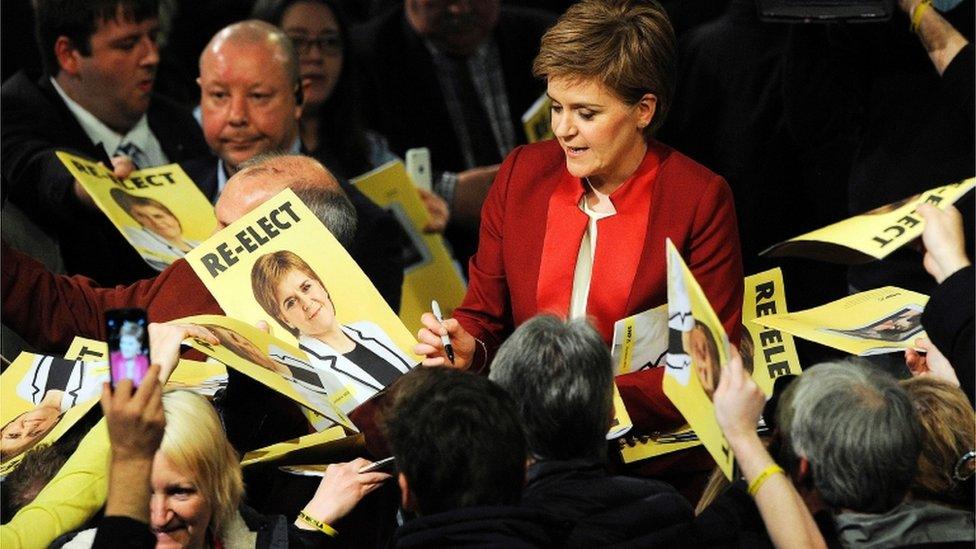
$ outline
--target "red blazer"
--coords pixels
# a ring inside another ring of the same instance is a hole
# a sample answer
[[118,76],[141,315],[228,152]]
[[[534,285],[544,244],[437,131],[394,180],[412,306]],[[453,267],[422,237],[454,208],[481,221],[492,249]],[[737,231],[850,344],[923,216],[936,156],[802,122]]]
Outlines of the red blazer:
[[[743,270],[732,194],[724,179],[664,144],[653,142],[635,174],[611,195],[617,214],[600,221],[587,312],[596,327],[609,345],[615,321],[667,302],[665,239],[670,238],[699,282],[733,342],[738,340],[741,320]],[[467,331],[487,345],[490,357],[517,325],[542,312],[567,317],[577,254],[589,218],[577,207],[584,191],[583,182],[566,171],[563,151],[555,140],[516,148],[503,163],[482,209],[479,249],[469,266],[469,287],[463,304],[453,314]],[[682,423],[681,416],[661,390],[663,367],[617,377],[617,382],[634,424],[644,432]]]

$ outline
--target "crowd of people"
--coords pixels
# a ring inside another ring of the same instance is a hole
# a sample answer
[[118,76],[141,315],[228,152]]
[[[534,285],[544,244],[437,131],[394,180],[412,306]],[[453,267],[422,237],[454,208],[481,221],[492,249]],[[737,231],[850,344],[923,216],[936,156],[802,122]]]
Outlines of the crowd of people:
[[[2,469],[2,547],[786,547],[971,547],[976,540],[974,513],[976,346],[972,190],[955,205],[917,207],[926,227],[919,240],[886,259],[849,269],[797,259],[782,262],[790,303],[812,305],[887,284],[929,294],[920,322],[927,334],[905,353],[864,360],[819,347],[801,347],[802,375],[780,377],[769,400],[754,381],[752,345],[709,367],[708,396],[737,468],[730,483],[701,447],[625,465],[607,434],[615,416],[615,385],[637,435],[667,432],[687,422],[663,390],[664,365],[614,377],[610,348],[615,322],[668,301],[667,240],[675,245],[733,343],[742,340],[743,276],[772,265],[756,253],[781,239],[976,174],[972,1],[899,0],[890,21],[861,26],[761,22],[755,0],[708,2],[637,0],[539,1],[530,8],[492,0],[268,0],[200,3],[171,0],[31,0],[39,67],[26,55],[0,88],[3,227],[0,285],[5,358],[24,349],[61,357],[76,336],[106,341],[105,312],[128,307],[147,311],[151,366],[119,351],[120,370],[149,370],[138,388],[125,378],[101,391],[101,403],[51,444],[39,444],[65,412],[51,399],[57,420],[42,429],[29,413],[2,427]],[[129,229],[173,255],[171,264],[146,264],[54,153],[63,150],[102,162],[120,179],[138,170],[177,162],[213,205],[219,231],[290,188],[337,239],[395,312],[400,306],[404,269],[400,223],[348,181],[420,146],[430,150],[432,188],[416,190],[430,217],[424,231],[443,234],[467,281],[467,294],[448,319],[424,313],[412,359],[369,321],[342,324],[324,282],[300,256],[288,250],[266,253],[248,277],[257,304],[314,357],[306,368],[338,367],[379,383],[360,394],[349,418],[363,436],[361,445],[316,476],[290,474],[273,466],[241,467],[245,453],[322,430],[297,403],[233,369],[213,396],[165,388],[192,338],[213,345],[239,346],[221,327],[174,323],[175,318],[224,312],[183,256],[199,243],[183,237],[187,227],[161,202],[118,191],[112,197],[143,229]],[[528,145],[521,117],[543,94],[549,98],[552,138]],[[199,15],[227,4],[219,19]],[[880,60],[889,48],[904,56]]]

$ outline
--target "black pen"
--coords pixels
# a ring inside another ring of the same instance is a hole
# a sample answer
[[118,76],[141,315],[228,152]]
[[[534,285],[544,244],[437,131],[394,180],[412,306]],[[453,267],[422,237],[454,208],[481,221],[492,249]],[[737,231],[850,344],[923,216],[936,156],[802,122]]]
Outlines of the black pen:
[[[449,336],[445,334],[440,336],[443,346],[448,359],[452,365],[455,363],[455,357],[452,345],[451,345]],[[431,306],[433,314],[438,322],[443,327],[443,322],[442,313],[438,303],[436,300],[432,300]]]

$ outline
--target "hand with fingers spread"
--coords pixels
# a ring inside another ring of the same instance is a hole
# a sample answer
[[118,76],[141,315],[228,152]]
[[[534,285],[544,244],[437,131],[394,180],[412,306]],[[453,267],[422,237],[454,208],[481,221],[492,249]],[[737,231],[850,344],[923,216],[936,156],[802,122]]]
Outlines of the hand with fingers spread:
[[126,516],[145,523],[149,523],[149,479],[154,456],[161,443],[166,425],[162,399],[162,384],[159,379],[160,366],[153,363],[139,388],[133,394],[131,379],[122,379],[113,391],[107,383],[103,387],[101,402],[111,445],[111,464],[109,489],[105,512],[106,516]]
[[163,383],[167,381],[178,363],[180,355],[180,347],[183,341],[188,338],[196,338],[213,345],[219,345],[219,339],[211,332],[201,326],[190,324],[158,323],[150,323],[148,328],[150,341],[150,356],[153,363],[159,365],[159,378]]
[[476,340],[454,319],[448,318],[441,324],[431,312],[422,314],[421,320],[424,327],[419,330],[417,336],[418,344],[414,346],[414,353],[426,357],[421,363],[426,366],[435,366],[452,365],[448,359],[441,339],[441,335],[448,335],[455,355],[453,366],[460,369],[468,369],[474,357],[476,346]]
[[948,360],[928,338],[919,338],[914,341],[915,347],[925,352],[923,354],[913,348],[906,350],[905,356],[906,364],[914,377],[931,376],[948,382],[959,388],[960,384],[954,368]]
[[940,283],[960,269],[970,265],[970,261],[965,252],[965,238],[961,213],[953,206],[948,206],[944,211],[930,204],[922,204],[917,208],[917,212],[925,221],[925,228],[921,237],[925,248],[923,267]]
[[422,230],[426,233],[442,233],[445,229],[450,217],[449,207],[446,201],[438,195],[424,189],[418,188],[418,192],[426,210],[429,216],[428,222]]
[[[313,497],[306,505],[303,510],[305,514],[318,521],[331,525],[346,515],[368,494],[381,486],[391,475],[381,472],[359,473],[359,470],[371,464],[367,459],[358,458],[350,462],[335,464],[329,466]],[[304,529],[314,528],[299,518],[294,525]]]

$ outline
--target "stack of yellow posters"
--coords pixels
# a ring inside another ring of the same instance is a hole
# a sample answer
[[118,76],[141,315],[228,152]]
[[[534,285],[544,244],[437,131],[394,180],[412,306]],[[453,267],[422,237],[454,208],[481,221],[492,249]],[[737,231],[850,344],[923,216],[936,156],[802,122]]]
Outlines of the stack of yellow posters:
[[59,151],[57,155],[71,173],[81,184],[97,205],[150,266],[161,271],[188,252],[213,233],[217,223],[212,205],[178,164],[173,164],[135,171],[123,180],[115,177],[110,169],[100,163]]
[[730,347],[725,330],[697,282],[669,238],[666,247],[668,271],[668,326],[671,334],[663,385],[664,391],[687,421],[726,476],[731,480],[733,468],[733,454],[715,418],[712,396],[718,385],[722,367],[730,359]]
[[533,143],[553,138],[554,136],[551,126],[551,112],[552,102],[547,93],[543,93],[522,116],[521,120],[529,143]]
[[952,204],[976,185],[976,177],[933,189],[774,245],[760,253],[772,257],[797,256],[845,264],[860,264],[884,258],[896,250],[919,237],[924,230],[924,220],[915,211],[920,204],[928,203],[943,209]]
[[915,338],[927,337],[921,325],[921,315],[929,296],[892,286],[888,286],[848,296],[822,306],[794,313],[780,314],[759,317],[751,321],[768,328],[772,328],[852,354],[862,356],[903,351],[913,346]]
[[663,366],[667,350],[668,338],[667,303],[615,322],[613,339],[611,349],[615,375],[621,375],[649,368]]
[[403,230],[404,281],[399,316],[403,323],[415,334],[421,327],[420,316],[430,310],[432,300],[437,300],[445,317],[450,317],[453,310],[464,298],[466,288],[463,278],[456,268],[440,234],[427,234],[422,231],[429,218],[426,210],[402,163],[394,160],[351,181],[374,202],[391,211]]
[[[259,322],[268,323],[275,337],[288,346],[290,358],[282,359],[290,365],[304,363],[316,372],[335,409],[346,415],[420,362],[411,352],[415,340],[343,247],[291,190],[285,190],[210,238],[187,255],[187,260],[228,316],[240,322],[231,327],[242,335]],[[252,332],[246,339],[257,345],[262,354],[271,354],[270,341],[261,341],[262,335]],[[274,377],[258,380],[270,385],[286,374],[259,367],[250,371],[256,376],[259,370]],[[293,399],[297,395],[279,384],[274,387]],[[225,354],[220,360],[234,367],[233,359]],[[330,412],[320,406],[312,409],[323,414]],[[222,321],[210,318],[209,323],[220,326]]]

